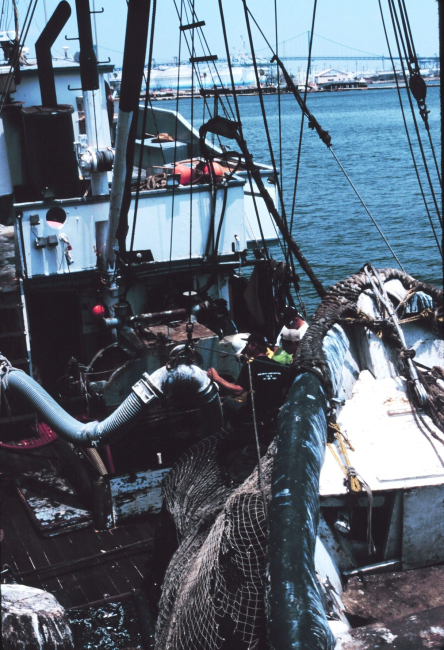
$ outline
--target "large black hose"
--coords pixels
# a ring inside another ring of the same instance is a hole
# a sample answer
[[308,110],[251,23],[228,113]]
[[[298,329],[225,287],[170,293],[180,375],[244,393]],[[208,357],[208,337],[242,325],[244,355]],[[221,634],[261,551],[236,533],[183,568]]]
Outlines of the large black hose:
[[37,382],[20,370],[10,369],[5,383],[8,391],[15,392],[26,398],[43,420],[62,437],[70,442],[81,445],[95,445],[112,437],[119,436],[129,431],[147,408],[160,399],[169,399],[174,401],[186,399],[195,399],[201,411],[202,418],[213,432],[219,430],[222,425],[222,412],[217,387],[208,377],[206,372],[194,365],[180,364],[173,368],[162,367],[149,376],[145,373],[142,379],[134,385],[131,393],[119,407],[107,418],[101,422],[81,423],[66,412]]
[[316,577],[314,556],[319,516],[319,477],[324,458],[326,442],[326,397],[320,380],[312,373],[304,373],[295,380],[279,417],[277,444],[272,484],[272,496],[269,513],[269,566],[270,580],[269,603],[269,637],[271,647],[275,650],[332,650],[336,644],[328,624]]

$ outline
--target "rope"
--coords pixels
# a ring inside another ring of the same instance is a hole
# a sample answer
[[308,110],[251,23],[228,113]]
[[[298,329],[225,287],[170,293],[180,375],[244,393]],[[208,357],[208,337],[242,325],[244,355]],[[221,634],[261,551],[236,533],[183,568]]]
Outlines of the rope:
[[[290,226],[290,232],[292,231],[295,209],[297,189],[301,155],[302,145],[303,129],[305,117],[305,113],[302,111],[298,148],[294,186],[291,215]],[[310,38],[309,51],[308,55],[305,88],[303,101],[306,105],[307,87],[309,76],[309,71],[311,66],[311,62],[313,39],[317,4],[317,0],[315,0],[314,4],[312,22]]]
[[439,184],[441,185],[441,177],[434,146],[432,141],[428,116],[430,112],[427,108],[425,101],[427,89],[426,85],[420,73],[420,66],[416,54],[416,50],[414,45],[412,32],[404,0],[398,0],[401,18],[403,24],[405,39],[409,55],[406,61],[410,73],[409,86],[417,102],[420,114],[425,126],[428,136]]
[[[428,400],[428,395],[419,379],[418,373],[410,357],[403,332],[393,308],[391,301],[388,297],[381,279],[377,271],[369,265],[364,267],[364,271],[372,286],[375,294],[379,299],[383,305],[396,330],[401,345],[400,358],[406,360],[405,367],[410,379],[414,383],[415,389],[420,405],[425,406]],[[381,287],[379,291],[371,275],[372,272]]]
[[253,422],[255,437],[258,460],[258,485],[263,497],[264,505],[264,509],[266,509],[266,504],[267,504],[264,485],[262,473],[261,460],[259,439],[257,426],[255,406],[254,393],[252,379],[251,366],[251,362],[255,359],[248,359],[247,364],[249,375],[250,392],[252,410]]
[[346,445],[351,451],[355,451],[349,440],[341,430],[337,423],[329,423],[328,426],[334,433],[335,437],[338,443],[344,459],[343,462],[332,443],[327,443],[332,453],[345,475],[349,484],[350,490],[354,492],[361,492],[361,483],[357,478],[355,472],[352,477],[349,470],[355,470],[351,465],[348,455]]
[[[415,129],[422,158],[424,167],[437,215],[442,227],[442,219],[431,179],[419,130],[411,98],[411,94],[404,69],[404,65],[402,65],[402,71],[410,106]],[[399,22],[393,2],[393,0],[389,0],[389,6],[398,52],[401,63],[402,63],[402,54],[399,41],[400,39],[405,52],[405,46],[403,41]],[[400,38],[399,39],[396,27],[398,28]]]
[[333,431],[340,448],[343,459],[340,456],[332,443],[327,443],[330,450],[333,456],[346,477],[345,483],[350,492],[357,493],[364,488],[367,493],[368,501],[367,532],[368,553],[372,554],[376,552],[376,548],[373,541],[372,534],[372,522],[373,496],[371,488],[363,478],[358,474],[356,470],[351,464],[348,456],[346,444],[351,451],[355,450],[348,439],[342,431],[337,423],[329,423],[328,427]]
[[370,212],[367,206],[354,185],[350,178],[337,157],[331,146],[329,148],[331,152],[352,188],[359,199],[362,205],[380,234],[399,266],[404,273],[406,271],[396,255],[390,244],[385,236],[374,218]]
[[[232,91],[236,114],[236,119],[238,124],[238,128],[241,138],[244,139],[243,134],[240,112],[235,88],[233,72],[229,48],[224,14],[222,0],[219,0],[219,7],[226,54],[229,70]],[[250,169],[247,169],[247,174],[249,185],[257,220],[261,235],[265,256],[268,260],[270,257],[264,236],[253,188],[251,172]]]
[[257,62],[254,47],[249,16],[251,13],[246,4],[246,0],[242,0],[244,7],[245,18],[252,57],[255,74],[258,93],[266,136],[272,165],[276,180],[276,185],[281,206],[282,218],[288,230],[287,218],[285,211],[285,206],[281,186],[279,182],[278,173],[272,145],[264,103],[262,90],[259,78]]

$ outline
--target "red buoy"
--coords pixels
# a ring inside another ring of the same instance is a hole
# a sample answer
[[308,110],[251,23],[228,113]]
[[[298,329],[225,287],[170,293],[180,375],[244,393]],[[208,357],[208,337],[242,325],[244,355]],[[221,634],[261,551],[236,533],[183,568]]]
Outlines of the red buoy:
[[203,173],[205,174],[209,174],[211,173],[210,168],[212,167],[214,175],[215,175],[216,179],[221,178],[224,176],[224,168],[219,164],[215,162],[212,163],[208,164],[206,164],[203,168]]
[[180,163],[175,165],[175,174],[180,174],[180,185],[187,185],[191,183],[194,174],[194,170],[191,169],[191,167],[183,163]]
[[91,312],[93,317],[97,319],[102,318],[105,316],[105,308],[102,304],[97,304],[92,308]]

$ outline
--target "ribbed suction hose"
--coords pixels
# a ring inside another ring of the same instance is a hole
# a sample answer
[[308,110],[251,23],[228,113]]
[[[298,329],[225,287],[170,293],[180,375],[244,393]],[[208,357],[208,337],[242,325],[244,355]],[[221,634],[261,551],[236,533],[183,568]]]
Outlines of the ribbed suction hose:
[[202,420],[207,428],[206,434],[219,430],[223,424],[221,404],[216,386],[208,377],[205,371],[194,365],[181,364],[174,368],[161,367],[151,375],[144,373],[143,377],[134,385],[130,394],[120,406],[107,418],[101,422],[81,423],[66,412],[37,382],[20,370],[9,369],[7,383],[7,391],[15,392],[26,398],[33,408],[48,425],[63,438],[77,445],[93,446],[106,441],[111,437],[118,437],[128,432],[143,414],[161,399],[168,399],[174,401],[192,400],[197,402]]

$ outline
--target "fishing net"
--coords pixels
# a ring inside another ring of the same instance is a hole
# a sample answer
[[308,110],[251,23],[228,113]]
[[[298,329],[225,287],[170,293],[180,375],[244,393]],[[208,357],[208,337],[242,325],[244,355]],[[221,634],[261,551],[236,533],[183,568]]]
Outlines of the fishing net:
[[[164,491],[167,508],[174,520],[179,536],[180,544],[169,565],[163,586],[156,632],[156,649],[211,650],[246,648],[254,649],[263,647],[265,636],[265,605],[264,600],[266,563],[267,524],[263,495],[269,500],[274,448],[272,444],[261,462],[264,493],[259,486],[257,468],[251,473],[254,455],[248,447],[227,454],[227,445],[231,444],[228,434],[222,433],[199,442],[183,455],[166,479]],[[236,478],[248,472],[250,476],[240,486],[232,488]]]

